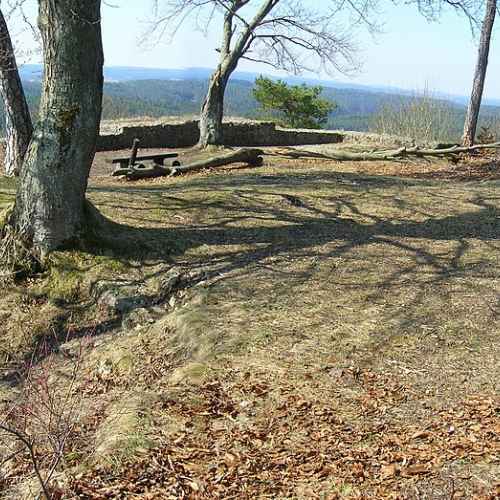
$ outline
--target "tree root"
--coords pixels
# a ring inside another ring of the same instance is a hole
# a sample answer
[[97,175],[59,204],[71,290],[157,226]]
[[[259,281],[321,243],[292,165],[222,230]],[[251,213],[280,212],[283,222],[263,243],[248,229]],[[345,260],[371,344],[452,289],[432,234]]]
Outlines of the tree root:
[[[57,258],[53,260],[54,252],[41,255],[19,234],[11,218],[12,207],[0,213],[0,285],[4,283],[10,284],[49,270],[53,266],[58,266]],[[124,227],[108,219],[95,208],[90,202],[86,202],[86,223],[80,235],[75,238],[68,247],[61,248],[60,251],[70,250],[81,251],[93,254],[99,254],[101,250],[110,250],[120,255],[125,254],[130,248],[134,248],[137,243],[137,236],[131,228]],[[146,241],[140,243],[146,245]]]
[[0,283],[6,283],[15,281],[38,272],[43,268],[42,263],[38,257],[31,251],[10,223],[6,223],[1,229],[0,252]]
[[[119,224],[107,218],[91,203],[87,200],[85,208],[85,225],[80,233],[66,246],[58,249],[62,252],[69,251],[81,251],[86,253],[99,255],[104,251],[123,256],[136,251],[138,244],[146,253],[150,248],[147,239],[138,231],[133,228]],[[11,284],[42,272],[48,272],[53,266],[58,267],[58,252],[51,252],[41,255],[23,238],[16,229],[11,217],[12,213],[11,207],[6,211],[0,212],[0,284],[5,283]]]

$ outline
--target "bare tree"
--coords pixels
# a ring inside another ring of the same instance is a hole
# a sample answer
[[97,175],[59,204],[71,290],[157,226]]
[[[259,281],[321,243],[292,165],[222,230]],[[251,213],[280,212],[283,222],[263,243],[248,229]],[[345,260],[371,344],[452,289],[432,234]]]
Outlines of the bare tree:
[[374,25],[369,19],[376,0],[328,0],[323,2],[288,0],[154,0],[156,17],[154,28],[160,35],[169,32],[173,35],[182,24],[193,19],[206,29],[216,19],[222,23],[219,63],[210,80],[208,92],[202,107],[200,119],[200,147],[223,144],[222,122],[225,91],[230,77],[242,59],[261,63],[296,74],[306,70],[315,71],[320,69],[347,72],[357,69],[354,58],[355,50],[352,41],[352,25],[364,24],[373,29]]
[[33,131],[32,122],[24,91],[19,72],[10,32],[2,9],[0,9],[0,90],[3,100],[6,118],[6,141],[4,165],[6,175],[10,176],[19,174]]
[[410,3],[416,4],[420,12],[429,20],[437,20],[440,16],[445,8],[450,7],[462,14],[469,20],[470,27],[474,36],[476,29],[480,24],[479,18],[485,6],[485,12],[481,30],[478,55],[473,83],[473,87],[466,116],[462,141],[465,147],[471,147],[474,143],[478,119],[482,98],[487,69],[491,37],[493,27],[497,9],[497,0],[480,0],[409,0]]
[[45,69],[39,117],[22,169],[14,208],[7,227],[4,231],[4,249],[9,240],[22,241],[35,255],[42,256],[55,249],[76,243],[86,231],[86,204],[85,195],[89,173],[95,151],[101,113],[103,85],[103,55],[100,12],[101,0],[39,0],[39,27],[41,31]]
[[477,60],[472,90],[464,126],[463,141],[463,146],[473,146],[475,138],[479,114],[484,88],[488,63],[491,37],[497,10],[497,0],[487,0],[484,20],[482,26]]
[[435,20],[439,19],[443,12],[445,10],[450,8],[463,15],[468,19],[473,32],[476,26],[479,13],[484,3],[484,0],[409,0],[404,2],[404,3],[417,5],[420,12],[429,20]]

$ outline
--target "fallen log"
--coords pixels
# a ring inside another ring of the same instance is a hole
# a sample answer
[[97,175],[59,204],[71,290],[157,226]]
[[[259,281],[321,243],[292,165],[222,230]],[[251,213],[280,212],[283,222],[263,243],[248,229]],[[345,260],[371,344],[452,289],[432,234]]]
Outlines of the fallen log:
[[330,159],[340,161],[374,161],[402,159],[409,157],[444,157],[449,156],[453,157],[458,154],[465,153],[469,153],[480,150],[489,149],[500,149],[500,142],[488,144],[480,144],[469,147],[454,146],[447,148],[437,149],[432,149],[416,147],[403,147],[391,150],[378,150],[362,152],[358,153],[354,152],[347,152],[341,151],[320,156],[324,159]]
[[172,166],[165,166],[154,163],[150,165],[139,164],[133,165],[123,168],[118,168],[113,172],[112,176],[125,176],[127,179],[132,180],[165,176],[172,176],[184,173],[225,166],[235,163],[245,163],[252,166],[260,166],[264,163],[262,156],[264,153],[261,149],[242,148],[235,151],[218,156],[194,162],[190,164],[182,166],[178,162],[174,162]]
[[235,163],[245,163],[252,166],[260,166],[263,164],[263,160],[262,156],[264,153],[261,149],[242,148],[220,156],[213,157],[195,162],[184,166],[174,167],[171,175],[173,175],[212,168],[220,167]]

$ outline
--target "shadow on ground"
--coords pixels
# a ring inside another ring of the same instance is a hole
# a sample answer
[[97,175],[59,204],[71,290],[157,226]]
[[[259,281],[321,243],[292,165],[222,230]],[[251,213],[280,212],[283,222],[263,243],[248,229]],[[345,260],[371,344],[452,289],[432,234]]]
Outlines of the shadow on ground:
[[[364,303],[379,299],[382,294],[412,294],[412,304],[397,306],[384,321],[397,319],[399,325],[410,324],[420,312],[418,307],[428,299],[429,286],[436,290],[459,280],[479,281],[484,295],[498,298],[488,302],[488,311],[493,319],[498,318],[499,302],[496,288],[500,270],[495,260],[499,254],[500,214],[496,184],[449,186],[445,188],[437,183],[317,171],[313,173],[245,174],[184,179],[165,185],[116,186],[93,185],[89,192],[90,198],[107,218],[98,232],[105,244],[113,249],[114,256],[128,268],[141,273],[138,277],[114,281],[114,287],[129,287],[162,276],[168,269],[177,266],[194,273],[190,286],[199,281],[215,283],[262,279],[285,286],[289,295],[303,290],[313,278],[326,281],[336,294],[363,294]],[[116,328],[120,321],[112,318],[93,325],[91,335],[102,335]],[[158,303],[158,297],[143,295],[137,301],[137,308]],[[64,313],[60,322],[60,336],[68,341],[66,325],[69,314]],[[89,327],[71,330],[71,339],[89,335]],[[91,301],[77,306],[70,304],[69,309],[91,309],[96,303]],[[340,268],[331,269],[330,263],[341,261]],[[91,284],[91,290],[101,285],[100,280]]]

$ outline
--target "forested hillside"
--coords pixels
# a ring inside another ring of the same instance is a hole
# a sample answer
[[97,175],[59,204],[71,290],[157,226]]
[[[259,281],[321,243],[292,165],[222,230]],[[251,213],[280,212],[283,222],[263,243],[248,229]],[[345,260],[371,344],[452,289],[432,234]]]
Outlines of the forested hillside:
[[[208,81],[203,79],[191,79],[187,80],[133,80],[118,82],[106,82],[103,119],[112,119],[145,116],[157,117],[168,115],[190,115],[199,113],[200,107],[207,90]],[[375,114],[388,106],[398,106],[411,100],[412,96],[356,89],[324,87],[323,96],[337,104],[327,123],[326,128],[365,131],[370,129]],[[257,103],[252,94],[253,82],[241,80],[232,80],[229,84],[225,106],[227,115],[258,119],[270,118],[259,111]],[[458,139],[463,125],[465,107],[453,102],[440,100],[447,107],[452,118],[452,128]],[[31,108],[35,113],[38,105],[40,92],[40,83],[36,81],[25,82],[25,88]],[[482,113],[483,122],[495,122],[500,119],[500,107],[492,106],[484,106]],[[1,131],[4,126],[3,110],[1,110]]]

